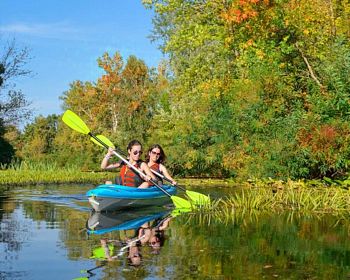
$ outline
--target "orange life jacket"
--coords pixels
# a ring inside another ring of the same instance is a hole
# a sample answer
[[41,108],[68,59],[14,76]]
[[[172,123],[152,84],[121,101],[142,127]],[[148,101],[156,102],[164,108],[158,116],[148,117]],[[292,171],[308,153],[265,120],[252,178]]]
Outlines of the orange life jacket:
[[151,169],[157,172],[157,173],[161,173],[160,170],[160,165],[161,164],[155,163],[151,166],[150,165],[150,169]]
[[[151,169],[157,172],[158,173],[162,174],[162,172],[160,170],[160,164],[156,163],[154,163],[151,167],[150,165],[150,169]],[[154,174],[156,177],[158,182],[164,183],[163,182],[162,178],[158,176],[155,174]],[[149,185],[154,185],[151,183],[149,183]]]
[[[132,187],[137,187],[145,181],[135,172],[128,166],[126,164],[122,166],[120,172],[120,176],[122,181],[122,185]],[[140,168],[142,161],[138,161],[134,166],[136,168]]]

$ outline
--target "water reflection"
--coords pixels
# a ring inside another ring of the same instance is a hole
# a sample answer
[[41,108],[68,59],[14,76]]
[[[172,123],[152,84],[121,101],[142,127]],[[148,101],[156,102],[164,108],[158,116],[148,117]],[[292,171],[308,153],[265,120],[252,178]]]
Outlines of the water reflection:
[[256,212],[238,212],[233,209],[231,213],[188,213],[177,216],[168,210],[161,208],[105,214],[91,213],[79,198],[90,187],[74,186],[56,186],[47,188],[38,186],[34,187],[6,190],[0,197],[0,279],[72,279],[82,277],[96,279],[339,279],[345,279],[350,276],[350,224],[348,216],[343,217],[329,214],[317,215],[298,212],[268,213]]
[[169,226],[170,220],[173,219],[171,210],[165,210],[161,208],[145,208],[141,210],[129,210],[126,212],[103,213],[93,212],[86,223],[87,227],[87,233],[90,235],[100,235],[100,247],[93,249],[93,258],[104,261],[115,261],[121,258],[125,255],[128,265],[136,267],[142,265],[143,254],[142,247],[149,247],[151,250],[147,253],[156,255],[159,254],[161,248],[164,244],[165,238],[165,231]]

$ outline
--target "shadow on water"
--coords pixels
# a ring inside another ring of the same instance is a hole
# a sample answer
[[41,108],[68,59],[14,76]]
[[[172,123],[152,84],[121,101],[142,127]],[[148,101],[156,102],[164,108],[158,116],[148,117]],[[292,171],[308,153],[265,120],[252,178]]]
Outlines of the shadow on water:
[[177,214],[166,208],[151,208],[111,213],[95,213],[91,212],[83,195],[89,187],[73,186],[61,187],[51,187],[35,187],[7,190],[0,193],[0,279],[95,279],[347,279],[350,275],[350,226],[348,220],[325,214],[321,216],[295,212],[270,213],[252,212],[233,212],[229,218],[208,212]]

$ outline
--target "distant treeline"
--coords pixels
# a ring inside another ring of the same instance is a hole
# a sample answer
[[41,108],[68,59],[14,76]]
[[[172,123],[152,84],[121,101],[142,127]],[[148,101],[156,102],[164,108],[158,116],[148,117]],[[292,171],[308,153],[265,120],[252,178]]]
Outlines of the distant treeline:
[[[118,52],[112,55],[107,53],[98,59],[98,65],[105,73],[95,82],[74,81],[62,96],[63,108],[70,109],[79,115],[96,134],[103,134],[124,150],[129,140],[138,139],[144,144],[144,151],[149,144],[158,143],[163,146],[168,156],[167,164],[174,174],[180,176],[250,177],[299,178],[342,177],[349,171],[350,148],[350,1],[303,0],[299,1],[282,0],[192,1],[177,0],[167,1],[144,1],[146,7],[155,11],[153,36],[169,59],[161,63],[157,69],[150,69],[141,59],[131,56],[124,62]],[[3,141],[7,142],[2,151],[2,162],[7,163],[15,160],[56,162],[59,166],[76,165],[83,169],[98,169],[103,153],[102,148],[92,143],[88,138],[73,131],[62,123],[59,116],[52,115],[47,117],[38,117],[20,133],[15,127],[7,126],[2,128]]]

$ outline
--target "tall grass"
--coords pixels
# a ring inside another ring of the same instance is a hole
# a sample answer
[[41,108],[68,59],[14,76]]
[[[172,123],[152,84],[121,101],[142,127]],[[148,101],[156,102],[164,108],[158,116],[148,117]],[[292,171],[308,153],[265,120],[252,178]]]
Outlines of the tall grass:
[[272,189],[268,187],[253,187],[243,188],[226,198],[217,199],[211,206],[208,212],[224,220],[235,215],[238,212],[242,213],[265,212],[277,212],[286,210],[291,211],[296,211],[318,213],[335,213],[338,215],[350,216],[350,192],[346,190],[334,187],[322,188],[296,187],[285,187],[282,189]]
[[14,163],[10,165],[5,169],[0,170],[0,185],[16,185],[39,184],[64,183],[101,183],[114,176],[109,173],[103,172],[83,172],[76,166],[68,165],[63,168],[58,166],[55,162],[50,163],[46,162],[23,162],[19,163]]
[[225,202],[226,205],[230,205],[234,208],[241,208],[261,210],[307,210],[315,212],[321,212],[344,211],[349,212],[350,208],[350,195],[348,191],[337,188],[286,188],[274,192],[268,188],[253,188],[249,190],[245,189],[240,192],[233,195]]
[[[5,166],[6,165],[0,165],[0,169],[3,170],[27,171],[55,171],[59,169],[62,169],[56,162],[38,161],[21,161],[19,162],[13,162]],[[79,167],[74,165],[66,165],[63,169],[66,170],[79,170]]]

